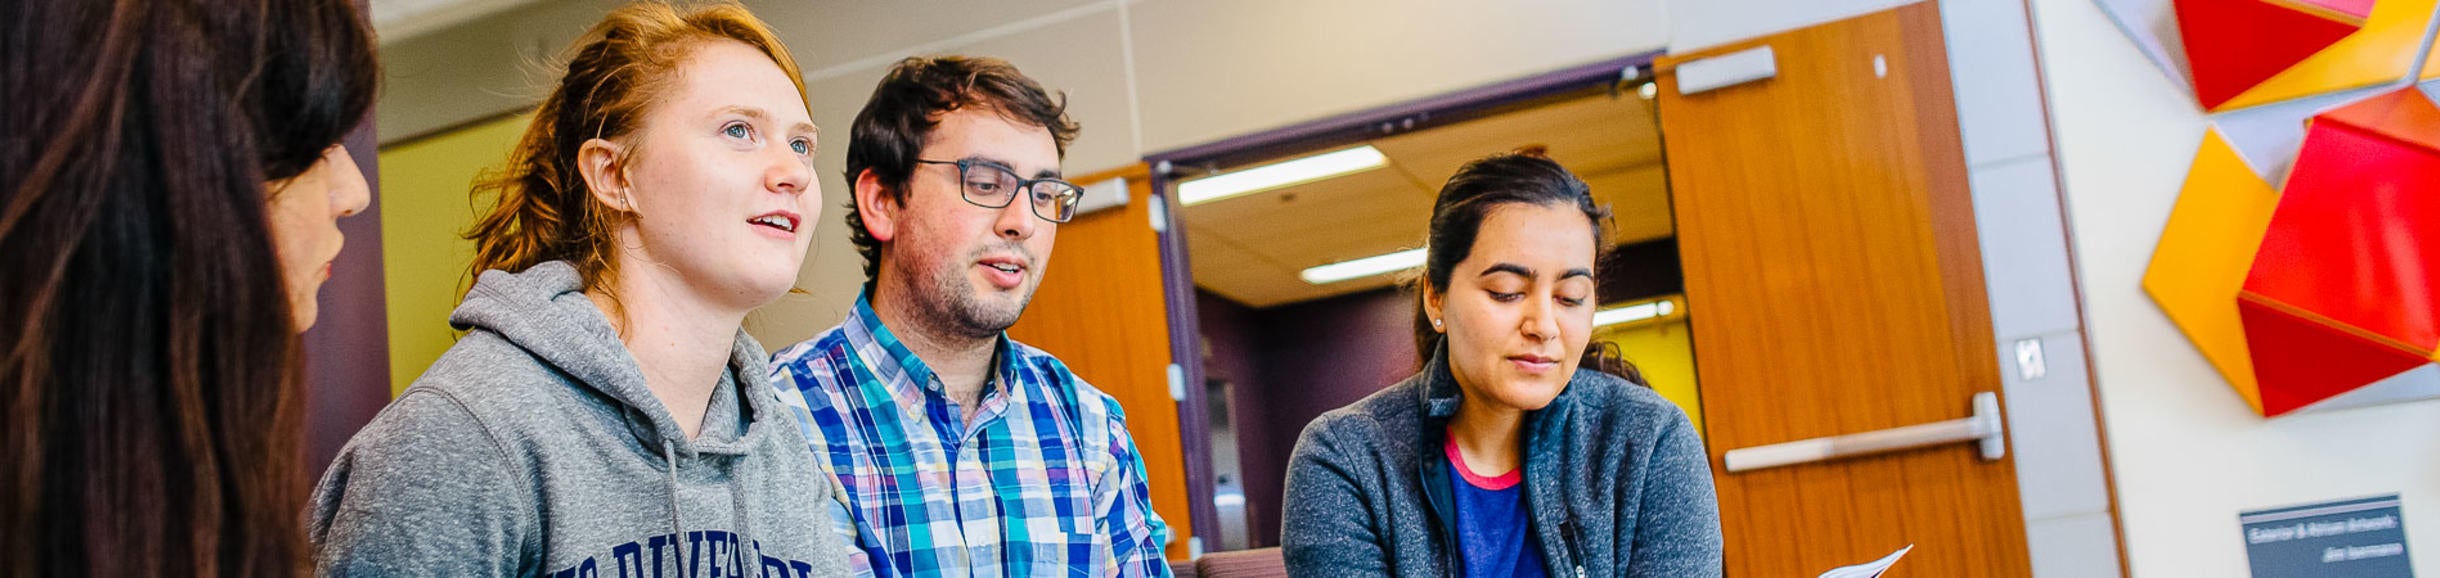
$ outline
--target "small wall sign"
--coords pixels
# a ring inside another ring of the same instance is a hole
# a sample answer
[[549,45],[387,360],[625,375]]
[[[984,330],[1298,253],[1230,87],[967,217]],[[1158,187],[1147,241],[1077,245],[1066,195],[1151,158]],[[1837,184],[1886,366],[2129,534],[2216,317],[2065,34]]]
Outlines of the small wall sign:
[[2399,496],[2388,495],[2242,512],[2239,517],[2243,531],[2253,578],[2318,578],[2336,576],[2364,578],[2411,578],[2412,572],[2407,551]]

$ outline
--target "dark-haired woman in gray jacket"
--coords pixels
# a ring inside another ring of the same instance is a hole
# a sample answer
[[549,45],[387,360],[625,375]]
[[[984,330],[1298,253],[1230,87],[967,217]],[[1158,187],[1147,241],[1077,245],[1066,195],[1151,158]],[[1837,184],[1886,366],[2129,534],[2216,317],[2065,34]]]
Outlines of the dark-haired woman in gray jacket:
[[1581,181],[1549,159],[1531,153],[1495,155],[1466,165],[1441,191],[1432,218],[1417,330],[1426,364],[1419,374],[1353,404],[1327,413],[1305,428],[1287,474],[1283,549],[1291,576],[1597,576],[1704,577],[1721,575],[1722,553],[1717,506],[1706,453],[1683,411],[1634,380],[1633,368],[1611,355],[1584,355],[1590,336],[1601,221],[1607,217]]

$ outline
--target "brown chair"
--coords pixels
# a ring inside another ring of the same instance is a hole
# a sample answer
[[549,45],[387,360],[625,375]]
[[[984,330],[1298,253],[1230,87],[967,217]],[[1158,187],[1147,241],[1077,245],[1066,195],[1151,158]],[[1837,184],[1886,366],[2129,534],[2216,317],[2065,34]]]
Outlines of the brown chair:
[[1196,560],[1194,574],[1197,578],[1283,578],[1287,576],[1282,553],[1278,547],[1248,550],[1210,553]]

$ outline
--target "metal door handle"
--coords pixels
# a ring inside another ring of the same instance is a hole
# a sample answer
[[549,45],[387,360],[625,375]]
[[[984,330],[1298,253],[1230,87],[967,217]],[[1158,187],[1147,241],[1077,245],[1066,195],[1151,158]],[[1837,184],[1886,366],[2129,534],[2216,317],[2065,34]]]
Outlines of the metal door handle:
[[1972,397],[1973,415],[1965,418],[1854,434],[1826,437],[1731,450],[1724,454],[1725,469],[1733,473],[1883,453],[1960,442],[1975,442],[1984,461],[1998,460],[2006,455],[2004,429],[1996,393],[1982,391]]

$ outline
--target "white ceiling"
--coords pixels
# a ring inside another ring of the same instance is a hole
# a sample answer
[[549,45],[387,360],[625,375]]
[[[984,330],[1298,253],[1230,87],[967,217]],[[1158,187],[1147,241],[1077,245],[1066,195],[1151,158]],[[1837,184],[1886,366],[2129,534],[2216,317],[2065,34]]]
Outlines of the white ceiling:
[[1436,191],[1463,163],[1486,155],[1536,145],[1547,147],[1548,154],[1587,181],[1599,202],[1610,206],[1615,215],[1610,239],[1626,244],[1670,236],[1673,230],[1658,135],[1648,102],[1630,95],[1619,99],[1598,95],[1370,142],[1390,159],[1387,167],[1288,188],[1208,202],[1182,209],[1196,285],[1251,307],[1268,307],[1384,287],[1402,280],[1399,273],[1314,286],[1297,276],[1305,268],[1421,246]]

